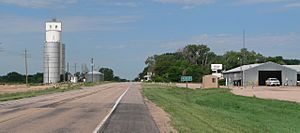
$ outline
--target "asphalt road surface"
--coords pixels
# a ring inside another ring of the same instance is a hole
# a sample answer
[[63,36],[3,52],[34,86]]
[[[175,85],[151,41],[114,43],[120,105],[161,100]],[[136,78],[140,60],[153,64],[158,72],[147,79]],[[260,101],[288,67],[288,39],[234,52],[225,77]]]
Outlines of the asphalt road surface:
[[158,133],[159,131],[152,118],[149,111],[145,104],[142,96],[139,90],[141,88],[140,84],[134,84],[128,91],[120,102],[113,114],[111,115],[110,119],[108,119],[103,128],[101,131],[104,133]]
[[[0,132],[7,133],[48,133],[52,132],[59,133],[71,132],[88,133],[92,133],[97,126],[104,118],[110,111],[116,101],[119,97],[131,85],[128,83],[116,83],[112,84],[109,84],[76,90],[67,92],[59,93],[31,98],[13,101],[4,102],[0,103]],[[137,84],[132,85],[136,86]]]

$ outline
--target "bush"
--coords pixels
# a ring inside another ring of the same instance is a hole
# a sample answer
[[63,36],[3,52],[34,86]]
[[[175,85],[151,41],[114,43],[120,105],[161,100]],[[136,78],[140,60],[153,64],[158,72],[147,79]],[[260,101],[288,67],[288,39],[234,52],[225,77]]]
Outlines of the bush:
[[219,78],[218,83],[220,86],[225,86],[225,84],[226,86],[225,79],[220,79]]

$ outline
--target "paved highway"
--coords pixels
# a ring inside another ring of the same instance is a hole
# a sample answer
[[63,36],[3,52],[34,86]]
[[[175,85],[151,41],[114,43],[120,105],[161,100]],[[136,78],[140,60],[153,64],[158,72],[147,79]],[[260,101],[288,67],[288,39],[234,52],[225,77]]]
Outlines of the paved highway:
[[147,107],[144,102],[143,98],[139,90],[141,89],[141,88],[140,84],[134,84],[128,91],[124,96],[114,112],[104,125],[101,131],[104,133],[158,133],[159,131],[149,112]]
[[0,103],[0,132],[11,133],[43,133],[58,132],[56,133],[64,132],[73,132],[92,133],[97,126],[105,117],[110,111],[116,101],[126,90],[131,85],[128,83],[116,83],[112,84],[109,84],[76,90],[62,93],[58,93],[49,95],[41,96],[19,100]]

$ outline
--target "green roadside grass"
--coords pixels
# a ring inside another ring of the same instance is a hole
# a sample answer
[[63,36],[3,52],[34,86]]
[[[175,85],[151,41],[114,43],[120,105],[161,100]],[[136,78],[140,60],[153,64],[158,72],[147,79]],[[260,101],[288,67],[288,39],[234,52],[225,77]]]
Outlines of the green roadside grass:
[[169,86],[150,84],[142,83],[143,91],[143,95],[170,114],[173,126],[180,132],[193,133],[208,133],[206,132],[221,133],[300,133],[300,104],[296,103],[276,100],[270,100],[260,99],[253,97],[246,97],[233,95],[229,89],[194,90]]
[[59,87],[51,87],[46,89],[40,90],[28,91],[24,92],[8,93],[0,94],[0,102],[12,100],[22,99],[25,98],[34,97],[42,95],[57,93],[62,92],[73,90],[81,89],[83,87],[89,87],[93,86],[98,85],[109,83],[112,83],[110,82],[100,82],[98,83],[90,83],[72,84],[66,84]]

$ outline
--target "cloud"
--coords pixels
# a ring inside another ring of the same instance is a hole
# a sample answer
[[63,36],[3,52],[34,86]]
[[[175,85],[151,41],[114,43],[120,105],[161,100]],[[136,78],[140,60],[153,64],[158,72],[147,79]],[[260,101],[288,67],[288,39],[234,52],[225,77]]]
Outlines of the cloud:
[[288,8],[300,8],[300,3],[290,3],[288,4],[287,4],[283,7]]
[[195,6],[204,5],[211,4],[217,2],[214,0],[154,0],[154,1],[162,3],[171,4],[176,4],[186,6]]
[[65,29],[65,31],[71,32],[82,31],[115,31],[131,29],[131,27],[127,25],[135,22],[141,17],[135,16],[128,16],[124,15],[126,16],[81,16],[67,17],[62,19]]
[[[291,33],[286,34],[268,34],[250,35],[246,35],[246,48],[256,51],[269,56],[274,55],[282,55],[286,57],[293,58],[300,58],[297,51],[297,47],[299,46],[300,38],[300,34]],[[242,48],[243,39],[242,35],[224,34],[214,34],[216,35],[208,34],[203,34],[201,35],[195,36],[182,41],[173,41],[161,43],[161,47],[168,50],[173,51],[183,47],[189,44],[203,44],[208,45],[215,53],[222,54],[226,51],[234,50],[238,50]]]
[[74,4],[78,2],[77,0],[0,0],[1,3],[17,5],[17,6],[31,8],[43,8],[53,6],[61,7],[62,5],[69,4]]
[[43,31],[44,26],[43,25],[43,21],[38,19],[27,17],[19,16],[1,15],[0,18],[2,23],[0,26],[1,31],[7,33],[21,33],[28,32],[26,33],[32,32],[36,32]]
[[[77,4],[82,1],[76,0],[0,0],[0,3],[15,5],[20,7],[33,8],[51,8],[56,7],[54,8],[60,7],[64,7],[67,5],[73,4]],[[85,0],[84,3],[92,3],[93,5],[96,3],[102,5],[116,6],[125,7],[136,7],[138,6],[138,2],[135,0]]]
[[[135,16],[129,16],[123,15],[125,16],[75,16],[59,18],[57,19],[62,20],[64,29],[62,30],[65,32],[91,31],[114,31],[127,30],[133,28],[128,25],[135,22],[141,17]],[[0,27],[1,31],[7,33],[22,33],[43,32],[44,30],[44,23],[48,20],[41,18],[34,18],[30,17],[18,16],[0,15],[1,22],[4,23],[0,25]]]
[[96,48],[98,49],[113,50],[120,49],[129,48],[129,45],[122,44],[114,45],[116,44],[112,44],[110,45],[97,45]]
[[282,2],[286,2],[286,0],[237,0],[235,1],[239,4],[245,5],[243,4],[248,5],[255,4],[270,3],[275,3]]
[[136,7],[139,5],[137,3],[133,2],[115,2],[113,3],[112,4],[112,5],[119,6],[132,7]]

